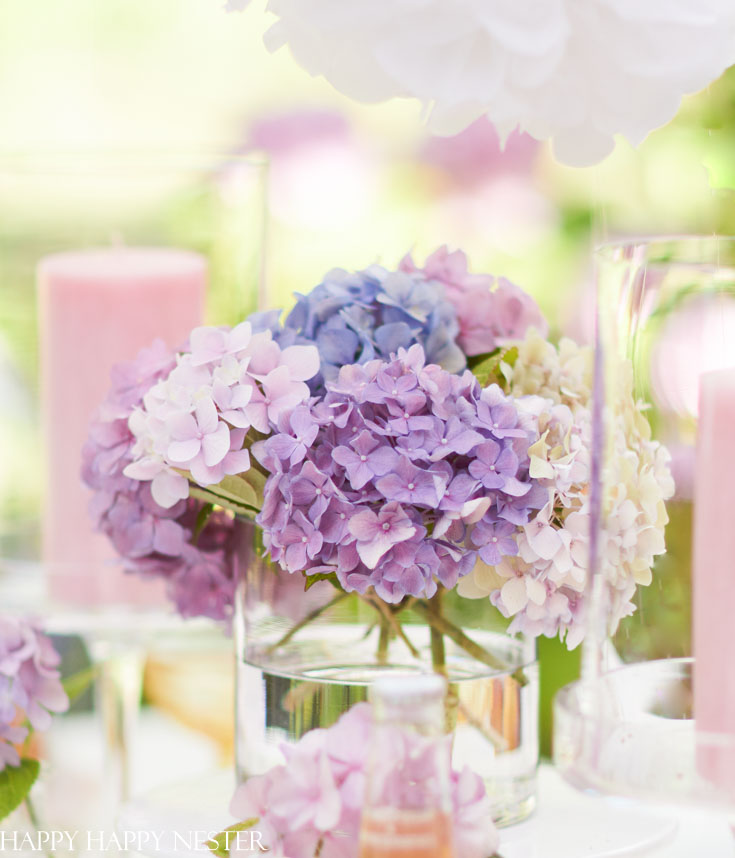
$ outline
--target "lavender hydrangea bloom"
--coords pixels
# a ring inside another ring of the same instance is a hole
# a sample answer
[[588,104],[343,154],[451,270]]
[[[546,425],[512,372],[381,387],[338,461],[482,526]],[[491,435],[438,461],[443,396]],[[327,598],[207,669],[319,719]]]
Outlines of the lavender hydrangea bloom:
[[[439,584],[449,588],[470,571],[479,552],[491,558],[517,554],[518,548],[511,535],[516,529],[515,519],[529,520],[530,511],[543,503],[528,472],[528,447],[536,437],[521,427],[513,400],[497,389],[485,393],[470,371],[457,376],[433,364],[426,365],[422,347],[415,344],[389,361],[373,360],[362,366],[345,366],[323,396],[303,407],[298,421],[281,421],[277,433],[253,446],[253,454],[271,473],[265,488],[263,508],[259,519],[271,557],[287,570],[308,575],[333,573],[345,590],[363,593],[371,588],[383,600],[395,604],[406,596],[431,597]],[[305,454],[298,468],[291,463],[294,449]],[[307,447],[297,441],[306,434],[315,440]],[[491,419],[490,409],[503,419]]]
[[[93,419],[88,440],[83,449],[83,480],[94,492],[89,508],[97,529],[106,534],[122,558],[126,570],[145,576],[165,578],[169,595],[184,617],[204,615],[220,621],[231,616],[235,585],[231,560],[235,545],[235,523],[221,512],[210,516],[195,545],[190,544],[202,503],[191,498],[182,499],[165,509],[153,498],[154,483],[125,476],[124,471],[133,461],[133,450],[136,440],[129,426],[129,418],[141,404],[145,395],[154,385],[167,377],[176,364],[174,356],[159,339],[150,347],[142,350],[135,360],[119,365],[113,370],[111,391]],[[212,339],[198,345],[204,355],[223,355],[232,345],[223,338]]]
[[307,294],[296,294],[297,303],[281,325],[278,312],[259,313],[248,318],[254,331],[269,330],[282,348],[296,344],[315,344],[318,348],[321,360],[321,373],[308,383],[314,393],[323,393],[325,382],[334,382],[341,367],[351,364],[364,364],[376,358],[388,358],[402,348],[406,349],[415,344],[422,344],[428,360],[451,372],[460,372],[466,365],[465,355],[456,343],[460,331],[456,311],[446,297],[444,285],[437,280],[430,279],[421,272],[389,272],[377,265],[356,274],[337,269],[328,273],[323,281]]
[[58,668],[60,659],[51,642],[34,623],[20,618],[1,616],[0,621],[0,772],[7,765],[18,766],[20,761],[17,751],[12,746],[25,740],[28,732],[26,728],[15,724],[19,714],[26,718],[34,730],[47,730],[51,722],[51,714],[66,711],[69,701],[61,683]]

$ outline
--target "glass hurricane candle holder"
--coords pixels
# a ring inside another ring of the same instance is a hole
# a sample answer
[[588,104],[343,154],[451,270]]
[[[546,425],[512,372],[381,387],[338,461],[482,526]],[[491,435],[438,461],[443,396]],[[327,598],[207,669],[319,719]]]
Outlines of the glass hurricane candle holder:
[[[0,410],[0,609],[45,617],[50,631],[65,638],[82,636],[99,671],[98,700],[104,723],[97,738],[105,747],[112,806],[135,790],[131,761],[147,645],[184,638],[195,648],[202,632],[173,617],[161,580],[127,574],[114,548],[96,528],[88,507],[93,493],[82,483],[82,449],[90,431],[90,418],[109,390],[112,364],[130,359],[159,336],[176,348],[207,315],[218,322],[233,323],[265,302],[265,251],[266,163],[260,156],[232,157],[226,153],[126,151],[0,154],[0,391],[5,407]],[[205,639],[221,633],[208,625]]]
[[[117,360],[131,360],[157,336],[177,340],[167,344],[174,348],[203,317],[206,285],[206,315],[218,323],[233,323],[265,303],[265,249],[266,165],[261,157],[232,157],[226,153],[115,151],[111,152],[31,152],[14,155],[0,153],[0,365],[0,390],[6,405],[0,416],[0,557],[34,559],[41,554],[41,530],[48,548],[50,531],[64,531],[77,548],[58,551],[51,545],[42,556],[53,565],[114,558],[103,537],[93,536],[86,508],[90,494],[80,485],[81,453],[92,412],[108,392],[110,367]],[[45,505],[47,516],[42,529],[39,509]],[[53,422],[53,432],[45,430],[44,421]]]
[[[735,240],[710,236],[662,239],[604,245],[597,253],[598,302],[595,385],[596,398],[591,495],[591,551],[592,597],[584,604],[586,628],[583,680],[564,689],[557,697],[555,711],[555,761],[566,777],[582,788],[645,799],[718,808],[732,814],[735,804],[735,649],[730,612],[735,589],[735,529],[731,523],[735,499],[735,457],[731,454],[735,421]],[[621,440],[634,434],[639,439],[633,454],[621,455]],[[624,407],[625,392],[633,390],[637,408]],[[630,499],[641,499],[643,512],[633,517]]]

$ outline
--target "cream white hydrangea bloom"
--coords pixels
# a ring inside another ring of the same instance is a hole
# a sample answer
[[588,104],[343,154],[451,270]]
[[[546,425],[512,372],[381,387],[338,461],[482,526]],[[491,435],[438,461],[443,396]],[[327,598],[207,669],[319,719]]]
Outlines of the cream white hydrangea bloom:
[[[591,408],[593,351],[565,338],[557,348],[533,331],[518,346],[518,356],[513,366],[501,365],[520,411],[533,427],[539,438],[530,448],[530,475],[548,490],[548,502],[517,535],[518,556],[505,558],[494,569],[481,564],[458,584],[459,593],[468,598],[489,597],[505,616],[512,617],[511,630],[550,636],[560,633],[571,649],[583,639],[589,581],[587,573],[589,545],[589,492],[591,468],[592,416]],[[634,610],[632,599],[638,586],[649,585],[655,556],[664,552],[664,529],[667,522],[665,502],[674,492],[667,450],[651,438],[650,427],[633,395],[632,372],[628,365],[619,374],[615,413],[608,417],[608,435],[611,448],[606,457],[605,533],[600,551],[602,572],[608,585],[611,633],[622,618]]]

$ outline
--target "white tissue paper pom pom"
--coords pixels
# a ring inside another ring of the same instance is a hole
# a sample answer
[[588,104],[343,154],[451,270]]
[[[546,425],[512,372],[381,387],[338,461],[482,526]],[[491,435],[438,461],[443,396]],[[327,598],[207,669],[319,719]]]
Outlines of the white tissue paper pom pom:
[[[453,135],[485,113],[504,137],[518,127],[540,140],[552,138],[557,159],[577,167],[598,162],[613,149],[615,133],[624,135],[634,145],[676,113],[682,95],[699,90],[717,78],[735,59],[735,2],[731,0],[369,0],[270,0],[267,9],[279,17],[265,36],[270,51],[287,44],[298,62],[312,75],[322,75],[345,95],[369,103],[397,96],[418,98],[430,108],[429,125],[433,133]],[[243,0],[229,0],[233,9]]]

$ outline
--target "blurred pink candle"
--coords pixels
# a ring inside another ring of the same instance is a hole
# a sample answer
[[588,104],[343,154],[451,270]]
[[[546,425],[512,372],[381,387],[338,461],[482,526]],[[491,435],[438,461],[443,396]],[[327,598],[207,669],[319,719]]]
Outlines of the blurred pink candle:
[[113,549],[104,536],[94,532],[88,512],[90,493],[80,480],[81,450],[87,436],[89,419],[109,390],[111,367],[118,362],[134,358],[140,349],[159,337],[173,348],[183,343],[192,328],[202,323],[207,262],[200,255],[182,250],[147,248],[110,248],[56,254],[41,259],[38,268],[41,368],[41,395],[44,430],[46,487],[43,527],[43,559],[50,576],[50,586],[53,596],[77,603],[159,603],[161,588],[122,572]]
[[[694,712],[700,745],[698,756],[700,772],[723,787],[735,787],[735,771],[733,751],[735,747],[735,629],[733,625],[733,607],[735,603],[735,410],[735,368],[704,373],[701,377],[699,396],[699,422],[695,476],[693,583],[693,619],[695,668],[694,691]],[[730,735],[733,746],[708,744],[706,734]]]

